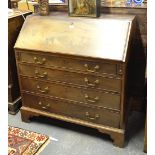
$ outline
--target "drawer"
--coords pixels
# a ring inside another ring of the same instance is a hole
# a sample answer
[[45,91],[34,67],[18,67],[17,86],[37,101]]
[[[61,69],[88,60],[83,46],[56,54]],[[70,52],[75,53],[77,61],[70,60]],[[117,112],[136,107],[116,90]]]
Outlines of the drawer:
[[35,66],[22,64],[19,64],[19,73],[22,75],[30,77],[34,77],[38,79],[42,79],[52,81],[62,82],[67,83],[73,85],[75,85],[87,87],[93,87],[97,89],[102,89],[112,91],[120,92],[121,90],[121,80],[119,79],[109,77],[103,76],[105,77],[99,76],[98,76],[81,73],[72,72],[60,70],[43,68]]
[[51,55],[43,54],[45,55],[40,55],[38,51],[38,53],[24,52],[19,52],[17,55],[17,60],[21,62],[27,62],[25,63],[35,64],[40,66],[44,66],[48,67],[65,69],[75,71],[79,71],[88,73],[103,74],[107,74],[116,75],[118,70],[118,74],[121,74],[120,69],[121,71],[121,68],[119,69],[120,66],[114,63],[103,62],[103,59],[101,63],[101,61],[94,59],[92,59],[88,61],[87,59],[74,57],[65,57],[49,54]]
[[83,120],[94,123],[101,124],[107,126],[114,127],[118,128],[119,126],[120,118],[120,114],[117,112],[112,112],[104,109],[88,107],[86,106],[73,104],[61,101],[48,98],[41,97],[28,94],[24,93],[22,96],[23,101],[23,105],[26,106],[44,111],[58,114],[66,116]]
[[63,84],[57,83],[44,82],[39,80],[25,78],[21,77],[21,89],[26,92],[31,92],[37,94],[42,94],[55,97],[64,99],[76,102],[81,102],[81,104],[88,104],[94,106],[100,106],[105,108],[120,109],[120,95],[116,93],[105,92],[101,91],[97,91],[94,89],[90,89],[78,87],[71,86]]

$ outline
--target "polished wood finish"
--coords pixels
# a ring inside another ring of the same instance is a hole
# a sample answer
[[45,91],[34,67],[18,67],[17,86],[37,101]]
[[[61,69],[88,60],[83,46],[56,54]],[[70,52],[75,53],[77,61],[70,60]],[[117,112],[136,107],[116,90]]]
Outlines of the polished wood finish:
[[32,80],[25,78],[21,78],[22,90],[27,92],[31,92],[32,91],[36,93],[43,93],[49,96],[57,96],[57,98],[69,100],[68,101],[80,102],[82,104],[92,104],[96,106],[101,106],[101,107],[113,109],[120,110],[120,94],[113,93],[107,92],[109,91],[103,92],[105,91],[99,91],[92,89],[89,88],[81,89],[81,87],[80,87],[69,85],[58,83],[51,82],[49,83],[39,80]]
[[[121,81],[120,76],[111,75],[109,78],[109,75],[99,75],[97,78],[95,75],[88,73],[79,71],[75,72],[75,70],[71,71],[61,68],[57,68],[57,70],[49,68],[41,67],[41,68],[35,65],[30,64],[26,63],[28,64],[19,64],[19,72],[22,76],[35,77],[35,78],[44,80],[45,79],[48,81],[53,81],[53,82],[57,80],[57,81],[65,83],[70,83],[68,84],[73,85],[87,87],[95,87],[96,89],[103,90],[111,90],[111,92],[120,92],[121,90]],[[51,71],[52,69],[52,73]]]
[[[140,5],[136,5],[133,1],[131,5],[127,5],[125,1],[117,1],[101,0],[101,7],[100,11],[105,15],[120,15],[120,18],[122,18],[121,14],[122,15],[134,15],[136,16],[135,21],[136,19],[136,30],[134,39],[133,52],[134,55],[131,63],[132,73],[130,78],[132,79],[129,87],[131,91],[129,92],[133,98],[129,101],[133,101],[132,102],[131,110],[141,111],[145,111],[146,104],[143,99],[145,97],[143,92],[146,91],[145,84],[145,69],[146,65],[147,47],[147,1],[144,1],[144,3]],[[50,10],[51,12],[55,11],[68,12],[68,1],[66,0],[65,3],[59,4],[49,4]],[[38,4],[34,5],[35,12],[38,12]]]
[[9,111],[11,114],[15,114],[19,109],[21,106],[21,100],[19,87],[17,73],[15,58],[14,48],[13,50],[13,48],[19,33],[22,26],[24,22],[22,15],[23,12],[23,16],[27,17],[26,16],[31,14],[31,12],[29,11],[19,12],[18,10],[14,10],[14,14],[13,14],[10,16],[8,16],[8,98],[9,106],[8,104]]
[[[125,128],[127,116],[127,110],[129,106],[127,103],[129,66],[128,65],[130,61],[130,53],[132,53],[132,35],[134,31],[134,16],[122,16],[122,20],[119,16],[102,16],[98,19],[83,18],[77,17],[69,17],[65,14],[56,12],[47,17],[38,16],[38,15],[29,16],[24,24],[15,46],[17,65],[23,104],[21,110],[21,114],[22,120],[28,122],[31,117],[41,115],[95,128],[104,133],[109,134],[114,141],[114,144],[120,147],[124,145]],[[48,25],[48,31],[44,30]],[[101,29],[104,33],[100,35]],[[112,35],[114,37],[107,38]]]
[[108,14],[126,14],[135,15],[136,17],[136,22],[135,20],[136,25],[136,29],[134,38],[133,51],[134,51],[133,54],[134,56],[132,57],[131,66],[132,70],[130,88],[130,93],[132,97],[134,102],[132,104],[132,110],[143,111],[145,111],[145,106],[146,106],[143,101],[144,96],[145,82],[145,69],[146,65],[147,47],[147,4],[143,3],[142,6],[137,6],[135,5],[129,6],[109,5],[111,4],[102,5],[104,6],[101,10],[103,13]]
[[[32,16],[34,17],[29,18],[29,22],[26,22],[25,25],[26,29],[23,29],[20,35],[20,39],[15,46],[22,48],[20,49],[25,49],[29,48],[29,50],[38,50],[45,52],[50,52],[52,51],[56,53],[61,51],[61,54],[75,55],[84,56],[103,59],[108,59],[120,61],[125,61],[127,51],[126,46],[126,42],[128,39],[129,35],[128,33],[130,28],[130,24],[121,21],[117,22],[114,20],[102,20],[102,16],[98,19],[93,19],[88,18],[81,24],[81,18],[77,18],[71,17],[66,20],[63,19],[63,17],[59,16],[57,18],[54,16],[50,16],[50,21],[48,16],[44,17]],[[46,57],[44,57],[39,61],[39,57],[33,58],[36,63],[41,63],[46,64]],[[102,65],[98,64],[93,70],[101,70],[105,68],[110,68]],[[46,31],[43,30],[42,25],[37,23],[43,20]],[[89,70],[89,65],[86,61],[83,67],[87,67]],[[113,34],[113,37],[108,36],[109,32],[107,29],[110,29],[110,33]],[[28,40],[30,39],[25,39],[28,35],[34,43]],[[52,31],[47,27],[52,24]],[[42,37],[39,35],[43,35],[46,37]],[[113,46],[111,46],[111,42],[113,42]],[[32,30],[32,25],[35,25]],[[36,40],[36,36],[39,36],[38,38]],[[102,37],[103,35],[108,37]],[[54,61],[50,61],[51,64]],[[49,33],[51,36],[48,37]],[[35,36],[34,33],[34,29],[35,31]],[[40,31],[37,30],[42,30]],[[74,52],[73,50],[74,47]],[[39,45],[39,49],[38,48]]]
[[103,108],[92,106],[88,104],[87,103],[84,107],[83,105],[79,103],[66,101],[62,99],[56,98],[40,97],[33,95],[31,95],[27,93],[23,93],[23,97],[24,105],[25,107],[29,107],[35,109],[42,110],[50,113],[54,113],[67,116],[70,117],[80,119],[91,122],[95,122],[95,123],[104,125],[118,128],[119,126],[119,112],[110,110],[112,111]]
[[[78,72],[89,73],[89,74],[94,72],[99,73],[100,76],[102,74],[103,76],[107,74],[108,74],[108,77],[110,73],[111,77],[118,75],[117,76],[119,79],[119,74],[117,74],[119,70],[119,65],[115,63],[111,63],[106,60],[103,61],[99,60],[94,61],[93,59],[80,58],[80,59],[78,58],[64,57],[62,55],[54,54],[56,55],[51,54],[49,55],[45,55],[41,54],[39,55],[35,53],[30,52],[25,53],[21,51],[18,55],[19,59],[21,59],[21,62],[23,62],[35,65],[41,64],[44,67],[51,67],[59,69],[63,69],[68,68],[74,72]],[[86,51],[85,53],[87,53]],[[84,52],[83,53],[84,55]]]

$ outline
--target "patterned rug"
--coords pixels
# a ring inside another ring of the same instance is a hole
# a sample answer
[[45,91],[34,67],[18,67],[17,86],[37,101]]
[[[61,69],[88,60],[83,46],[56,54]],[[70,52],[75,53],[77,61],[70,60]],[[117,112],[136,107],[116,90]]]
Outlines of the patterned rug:
[[19,128],[9,126],[8,129],[8,155],[38,155],[45,147],[48,143],[49,141],[49,137],[45,135],[30,131]]

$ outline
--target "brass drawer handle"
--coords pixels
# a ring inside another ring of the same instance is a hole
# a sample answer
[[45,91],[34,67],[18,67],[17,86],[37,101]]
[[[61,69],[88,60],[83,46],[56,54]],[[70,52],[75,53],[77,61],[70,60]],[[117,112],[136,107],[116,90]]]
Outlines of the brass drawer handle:
[[44,88],[44,89],[43,91],[39,85],[37,85],[37,89],[42,93],[47,93],[49,90],[48,86]]
[[35,70],[35,71],[36,78],[40,77],[38,78],[43,78],[47,77],[47,72],[44,72],[43,75],[40,75],[38,70]]
[[86,78],[88,77],[84,78],[84,80],[88,86],[97,86],[95,85],[99,84],[99,80],[98,79],[96,80],[92,83],[90,83],[88,79]]
[[88,64],[85,64],[84,67],[86,67],[87,71],[90,72],[95,72],[100,68],[97,64],[93,69],[89,69]]
[[[42,109],[46,109],[47,110],[50,106],[50,104],[48,104],[46,105],[41,107]],[[42,105],[42,102],[40,100],[38,104],[41,105]]]
[[34,61],[36,64],[40,64],[41,65],[45,63],[46,62],[46,58],[42,58],[42,61],[39,61],[37,57],[34,57]]
[[89,114],[89,112],[86,112],[85,114],[88,119],[91,120],[96,120],[101,116],[99,114],[95,114],[95,116],[94,117]]
[[85,96],[86,101],[93,103],[96,103],[99,99],[99,97],[95,97],[94,99],[89,99],[89,97],[86,93]]

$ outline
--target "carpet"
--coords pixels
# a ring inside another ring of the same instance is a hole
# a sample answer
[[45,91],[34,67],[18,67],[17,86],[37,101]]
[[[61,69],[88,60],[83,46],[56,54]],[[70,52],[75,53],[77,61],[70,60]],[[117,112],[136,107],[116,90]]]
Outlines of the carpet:
[[8,155],[38,155],[45,147],[48,143],[49,141],[49,137],[45,135],[38,133],[23,129],[15,127],[9,126],[8,129]]

